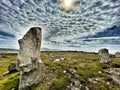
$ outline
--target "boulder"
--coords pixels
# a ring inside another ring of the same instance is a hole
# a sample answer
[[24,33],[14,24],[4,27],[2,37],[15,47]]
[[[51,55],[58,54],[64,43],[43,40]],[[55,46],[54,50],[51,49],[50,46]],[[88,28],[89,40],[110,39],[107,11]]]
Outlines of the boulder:
[[20,79],[19,86],[19,90],[31,90],[31,86],[35,84],[37,84],[41,81],[43,80],[43,73],[42,75],[43,68],[43,64],[40,58],[40,53],[41,41],[42,35],[41,28],[37,27],[34,27],[32,28],[25,34],[23,38],[19,40],[19,45],[20,47],[17,58],[17,68],[20,72]]
[[107,63],[111,62],[110,56],[108,50],[109,49],[104,48],[102,50],[101,48],[98,52],[98,53],[100,57],[100,62],[103,63]]
[[18,61],[12,61],[8,67],[9,73],[16,72],[17,70],[17,66],[16,68],[17,62]]
[[116,58],[120,58],[120,52],[116,52],[115,55]]

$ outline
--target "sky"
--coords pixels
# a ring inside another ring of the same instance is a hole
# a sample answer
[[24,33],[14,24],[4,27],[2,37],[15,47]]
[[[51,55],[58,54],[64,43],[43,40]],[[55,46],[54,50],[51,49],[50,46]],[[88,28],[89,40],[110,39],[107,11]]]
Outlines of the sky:
[[[120,0],[69,0],[73,2],[72,3],[69,7],[65,5],[65,0],[0,0],[0,48],[4,48],[19,49],[18,40],[22,38],[25,33],[32,27],[41,27],[42,29],[42,47],[40,48],[47,50],[74,50],[79,51],[96,52],[101,48],[108,48],[110,53],[114,53],[118,51],[120,51]],[[67,5],[71,4],[67,2]]]

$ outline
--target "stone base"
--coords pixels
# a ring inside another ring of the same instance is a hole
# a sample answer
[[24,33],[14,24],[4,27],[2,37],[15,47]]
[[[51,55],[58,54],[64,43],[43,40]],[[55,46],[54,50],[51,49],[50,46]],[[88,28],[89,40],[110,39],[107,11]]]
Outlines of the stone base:
[[43,70],[43,63],[41,62],[36,61],[38,62],[35,64],[37,64],[36,67],[28,71],[24,70],[25,71],[20,71],[20,77],[19,90],[31,90],[31,86],[35,84],[37,84],[41,81],[43,80],[43,72],[42,74]]
[[108,56],[108,58],[101,57],[100,60],[101,58],[100,63],[106,63],[106,64],[111,62],[111,60]]

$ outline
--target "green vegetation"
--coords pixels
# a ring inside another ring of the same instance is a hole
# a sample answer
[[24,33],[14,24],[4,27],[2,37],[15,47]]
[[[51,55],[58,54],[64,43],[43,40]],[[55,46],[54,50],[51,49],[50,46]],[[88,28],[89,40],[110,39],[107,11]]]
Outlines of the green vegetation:
[[0,60],[0,75],[1,75],[8,70],[8,67],[11,62],[16,60],[16,54],[2,54],[2,58]]
[[[44,78],[43,82],[33,86],[32,89],[33,90],[65,90],[66,88],[72,81],[71,79],[76,79],[80,81],[81,86],[81,90],[85,90],[86,86],[92,90],[118,90],[118,87],[116,83],[109,77],[107,73],[105,73],[103,69],[111,67],[119,67],[120,63],[120,58],[111,57],[113,63],[109,65],[110,64],[103,64],[99,63],[99,58],[98,54],[94,53],[76,52],[51,52],[45,51],[47,52],[41,52],[41,57],[45,67],[44,74]],[[13,88],[17,88],[19,80],[18,81],[19,73],[12,73],[14,74],[9,74],[0,79],[0,90],[10,90]],[[10,54],[6,55],[3,55],[2,59],[0,61],[0,75],[2,75],[6,70],[7,72],[7,68],[10,62],[16,60],[16,54]],[[6,89],[3,89],[3,88],[6,84]],[[61,61],[56,61],[54,60],[58,59]],[[7,84],[10,83],[12,84]]]
[[5,76],[2,78],[0,78],[0,90],[12,90],[10,89],[18,90],[19,77],[19,73],[14,73],[10,74],[6,76]]
[[49,90],[65,90],[67,85],[69,81],[69,79],[68,78],[63,76],[64,77],[59,76],[52,84],[49,88]]
[[3,76],[3,72],[4,74],[7,70],[8,72],[8,67],[11,62],[16,60],[16,54],[2,54],[2,58],[0,60],[0,74],[1,78],[0,79],[0,90],[9,90],[13,89],[13,88],[17,90],[19,79],[19,73],[15,73],[9,74],[3,77],[2,74]]

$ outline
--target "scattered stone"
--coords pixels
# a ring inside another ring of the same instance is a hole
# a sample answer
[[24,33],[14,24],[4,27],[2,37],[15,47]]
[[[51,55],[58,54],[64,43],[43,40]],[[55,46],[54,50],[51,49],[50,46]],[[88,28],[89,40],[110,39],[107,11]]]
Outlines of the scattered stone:
[[93,83],[97,83],[97,81],[93,81]]
[[35,84],[37,84],[41,81],[43,80],[43,73],[42,75],[43,68],[43,64],[40,58],[40,54],[41,40],[41,28],[37,27],[34,27],[32,28],[27,32],[23,38],[19,40],[20,49],[18,54],[17,61],[17,68],[20,72],[20,79],[19,86],[19,90],[31,90],[31,86]]
[[116,58],[120,58],[120,52],[116,52],[115,55]]
[[66,59],[62,58],[61,57],[61,61],[64,61]]
[[10,89],[13,90],[15,90],[15,88]]
[[100,62],[103,63],[107,63],[111,62],[110,56],[108,50],[109,49],[104,48],[102,50],[101,48],[98,52],[98,53],[100,57]]
[[2,76],[2,77],[7,75],[11,72],[7,71],[3,73]]
[[58,58],[56,59],[54,59],[53,62],[65,61],[64,60],[64,58],[59,58],[61,59]]
[[[82,85],[79,79],[81,77],[79,76],[79,78],[78,78],[77,74],[76,77],[74,77],[75,75],[74,75],[70,77],[70,83],[68,85],[66,90],[81,90]],[[77,78],[76,78],[77,77]]]
[[120,68],[109,68],[111,69],[103,70],[107,73],[108,73],[113,80],[114,81],[118,84],[119,88],[120,88]]
[[80,90],[80,88],[74,87],[72,87],[71,90]]
[[111,85],[109,84],[111,83],[107,82],[106,81],[107,85]]
[[66,73],[66,70],[64,70],[63,73]]
[[97,81],[101,80],[99,78],[95,78],[96,82]]
[[61,60],[59,59],[55,59],[54,62],[59,62]]
[[103,72],[99,71],[97,72],[100,74]]
[[50,83],[47,84],[50,85]]
[[72,76],[71,74],[67,72],[65,75],[70,79]]
[[86,90],[90,90],[89,89],[86,85]]
[[94,80],[91,78],[89,78],[88,81],[91,82]]
[[76,70],[74,68],[70,68],[69,71],[69,72],[73,74],[74,73],[76,73]]
[[74,77],[75,79],[79,79],[81,77],[77,74],[75,74]]
[[12,61],[8,67],[9,73],[16,72],[17,72],[17,61]]

